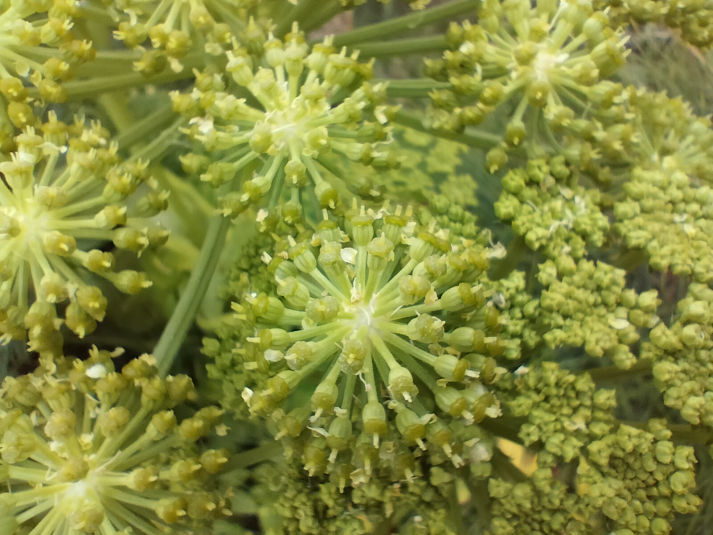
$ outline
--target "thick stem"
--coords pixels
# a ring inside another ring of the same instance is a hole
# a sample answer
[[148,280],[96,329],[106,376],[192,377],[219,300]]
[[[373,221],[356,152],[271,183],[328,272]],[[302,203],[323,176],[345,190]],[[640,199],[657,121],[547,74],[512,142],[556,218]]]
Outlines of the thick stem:
[[647,360],[641,360],[629,369],[622,369],[616,366],[608,366],[597,368],[588,369],[582,371],[589,374],[592,379],[596,382],[604,382],[608,381],[632,378],[634,375],[651,372],[652,366],[652,362]]
[[487,483],[483,480],[478,480],[469,485],[472,503],[477,513],[478,523],[474,526],[476,534],[480,535],[483,531],[483,526],[488,526],[490,523],[490,515],[491,507],[487,485]]
[[436,36],[423,37],[363,43],[359,44],[357,49],[360,53],[360,57],[377,57],[400,56],[408,54],[423,54],[433,52],[440,52],[447,48],[446,39],[441,35]]
[[498,280],[507,277],[511,272],[515,270],[520,263],[526,256],[531,254],[532,252],[520,236],[515,236],[507,248],[507,255],[499,261],[493,263],[489,275],[492,280]]
[[467,532],[464,522],[462,505],[459,503],[455,483],[455,482],[451,484],[448,495],[449,501],[450,517],[453,523],[453,525],[457,533],[461,535],[465,535]]
[[[713,439],[713,431],[701,427],[688,424],[676,424],[668,423],[667,426],[672,433],[671,440],[689,445],[694,444],[709,444]],[[644,430],[648,428],[649,422],[621,420],[619,423]]]
[[180,117],[169,126],[164,128],[160,134],[147,143],[139,145],[138,149],[133,152],[132,159],[141,159],[149,161],[158,161],[159,157],[169,148],[180,125],[184,123],[184,119]]
[[131,127],[135,119],[133,115],[130,111],[127,104],[124,93],[120,92],[113,92],[100,95],[97,100],[104,110],[115,127],[117,131],[123,131]]
[[166,105],[161,107],[156,111],[148,115],[142,119],[133,123],[131,126],[120,132],[116,139],[120,148],[125,149],[142,139],[150,139],[155,132],[164,130],[174,116],[170,102]]
[[[168,83],[183,79],[191,78],[193,74],[190,66],[186,65],[183,71],[179,73],[169,71],[151,76],[146,76],[140,73],[133,72],[120,75],[112,75],[86,80],[77,80],[65,83],[63,86],[69,100],[81,99],[91,97],[109,91],[114,91],[153,84],[161,84]],[[29,95],[35,98],[39,98],[39,90],[35,88],[28,88]]]
[[290,31],[293,22],[300,24],[300,29],[305,30],[302,27],[303,20],[309,16],[309,14],[323,6],[324,0],[301,0],[298,5],[292,7],[284,12],[284,15],[276,20],[276,26],[273,33],[280,38]]
[[166,376],[174,361],[192,323],[212,277],[216,269],[230,223],[230,219],[215,215],[210,221],[200,254],[185,288],[168,323],[164,329],[154,351],[160,375]]
[[345,9],[338,3],[334,2],[330,4],[323,2],[323,6],[321,10],[317,10],[309,15],[311,16],[304,19],[301,27],[305,32],[309,32],[318,29]]
[[462,143],[471,147],[488,150],[500,144],[501,139],[496,135],[474,129],[470,129],[462,133],[456,133],[441,131],[425,126],[421,118],[415,114],[402,110],[400,110],[395,113],[394,122],[407,127],[442,138],[448,139]]
[[282,455],[282,445],[278,440],[264,443],[252,449],[234,455],[228,463],[224,471],[225,473],[236,470],[242,469],[259,463],[264,461],[273,460]]
[[479,0],[457,0],[423,11],[414,12],[404,16],[366,26],[335,36],[334,46],[353,45],[367,41],[374,41],[399,33],[411,31],[428,24],[450,19],[455,16],[474,11],[479,4]]
[[[439,89],[447,89],[452,86],[446,82],[439,82],[426,78],[420,79],[411,79],[389,80],[384,80],[387,85],[387,96],[394,98],[427,98],[430,92]],[[377,83],[382,80],[376,80]]]
[[10,352],[7,345],[2,345],[4,346],[0,346],[0,381],[1,383],[8,374],[8,370],[9,356]]

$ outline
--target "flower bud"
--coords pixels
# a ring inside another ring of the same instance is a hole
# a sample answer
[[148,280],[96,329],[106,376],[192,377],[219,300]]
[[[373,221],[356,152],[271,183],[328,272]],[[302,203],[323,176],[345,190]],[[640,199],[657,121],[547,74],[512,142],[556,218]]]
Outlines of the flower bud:
[[418,389],[413,382],[412,376],[408,369],[407,369],[402,366],[396,366],[390,370],[388,380],[388,389],[393,399],[398,400],[403,400],[410,402],[418,393]]

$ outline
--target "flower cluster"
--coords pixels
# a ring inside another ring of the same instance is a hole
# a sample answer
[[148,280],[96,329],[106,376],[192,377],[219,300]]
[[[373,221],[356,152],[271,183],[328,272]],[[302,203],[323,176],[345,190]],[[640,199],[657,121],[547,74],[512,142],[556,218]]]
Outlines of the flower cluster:
[[491,153],[488,167],[493,171],[501,166],[502,148],[519,147],[528,137],[534,137],[533,142],[546,142],[553,132],[582,127],[578,121],[587,111],[586,101],[609,90],[608,82],[601,82],[623,63],[626,54],[623,34],[610,29],[605,11],[594,11],[578,1],[553,2],[537,1],[533,7],[528,0],[502,2],[484,1],[479,11],[479,24],[452,24],[446,36],[449,48],[440,60],[427,62],[426,72],[435,79],[448,82],[449,88],[436,90],[431,95],[434,127],[457,131],[466,126],[478,124],[496,109],[511,105],[514,111],[508,111],[506,128],[503,134],[503,147]]
[[634,365],[637,359],[632,347],[640,338],[639,329],[652,328],[660,321],[655,311],[660,303],[655,289],[639,294],[625,286],[625,272],[601,261],[595,263],[583,259],[576,263],[571,258],[563,257],[555,261],[549,260],[539,266],[538,278],[544,287],[539,304],[538,327],[543,333],[543,339],[550,347],[569,346],[582,347],[587,355],[595,357],[608,356],[618,367],[626,369]]
[[649,257],[651,265],[658,270],[670,269],[676,275],[691,276],[701,282],[713,281],[713,245],[711,238],[713,231],[713,189],[681,171],[671,170],[645,170],[637,167],[632,170],[627,183],[623,186],[625,197],[614,206],[615,228],[629,247],[643,249]]
[[703,424],[713,428],[712,411],[713,405],[713,376],[710,369],[711,329],[710,309],[713,292],[706,284],[692,283],[685,298],[679,302],[674,320],[669,327],[661,322],[651,331],[650,339],[642,349],[642,355],[652,361],[654,376],[659,387],[664,394],[664,401],[667,406],[678,409],[685,420],[695,425]]
[[673,3],[659,0],[650,1],[640,0],[618,0],[614,2],[606,0],[597,0],[593,3],[599,8],[610,8],[612,18],[623,25],[633,20],[639,23],[657,23],[679,30],[685,40],[697,46],[710,47],[713,42],[713,28],[710,23],[713,19],[713,10],[709,4],[695,0],[679,0]]
[[31,374],[5,379],[0,390],[0,503],[6,510],[12,531],[31,528],[37,533],[77,532],[110,535],[126,530],[147,535],[166,532],[200,533],[213,519],[230,513],[224,496],[213,489],[216,476],[228,461],[226,450],[198,449],[197,440],[219,429],[221,411],[214,407],[206,407],[179,421],[174,410],[187,400],[196,399],[192,380],[184,375],[159,378],[152,357],[145,355],[131,361],[118,372],[112,360],[122,354],[121,349],[111,353],[94,348],[86,360],[58,360],[55,369],[40,368]]
[[[703,104],[676,97],[675,81],[662,94],[634,74],[652,52],[639,39],[639,21],[669,26],[682,46],[712,44],[709,0],[438,0],[0,0],[0,535],[197,533],[467,535],[660,535],[701,532],[713,520],[713,321],[713,127]],[[672,32],[648,26],[660,42]]]
[[[78,10],[75,2],[51,2],[47,1],[31,2],[8,0],[0,8],[0,70],[0,80],[5,81],[19,77],[28,78],[39,90],[41,97],[56,102],[62,102],[66,97],[61,85],[62,81],[72,78],[76,66],[94,58],[95,52],[89,40],[77,38],[72,32],[73,20]],[[14,124],[19,122],[15,116]]]
[[516,482],[493,478],[489,484],[489,492],[494,501],[493,534],[506,535],[527,532],[555,533],[562,532],[581,534],[592,533],[651,533],[662,535],[672,533],[670,521],[676,513],[683,514],[695,512],[701,504],[700,500],[693,492],[695,488],[694,468],[695,458],[691,447],[677,446],[670,440],[671,434],[660,421],[651,421],[647,430],[623,425],[592,442],[581,453],[573,481],[574,493],[565,477],[554,475],[552,467],[539,468],[528,481]]
[[[152,217],[166,207],[168,192],[159,190],[150,177],[146,163],[139,160],[122,160],[107,131],[97,123],[87,124],[80,119],[71,124],[61,123],[52,112],[39,132],[29,128],[15,138],[17,149],[8,161],[0,163],[0,200],[0,289],[0,335],[4,340],[29,338],[30,348],[38,352],[57,355],[61,352],[60,327],[63,323],[80,338],[92,331],[105,316],[107,301],[101,289],[93,282],[97,277],[105,279],[121,291],[132,295],[151,285],[142,273],[134,270],[115,270],[114,255],[99,248],[102,242],[112,242],[118,248],[140,254],[147,249],[163,244],[168,236],[167,231],[152,221]],[[63,321],[57,317],[56,307],[65,304]]]
[[[681,171],[706,183],[713,172],[713,149],[711,145],[713,138],[710,118],[695,116],[689,104],[679,98],[672,98],[665,94],[629,87],[622,94],[620,106],[624,108],[624,116],[634,119],[635,130],[631,133],[633,149],[626,159],[628,163],[640,166],[647,170]],[[653,109],[657,110],[655,114],[646,112]]]
[[505,414],[525,419],[518,432],[523,443],[532,447],[540,444],[536,470],[529,479],[494,477],[488,481],[489,494],[494,501],[495,516],[491,532],[504,535],[525,532],[599,533],[619,530],[623,533],[671,533],[670,521],[675,513],[687,514],[698,510],[702,500],[695,495],[694,457],[693,448],[674,444],[664,421],[651,420],[645,430],[618,423],[612,412],[615,403],[613,390],[595,388],[593,381],[586,373],[575,375],[561,369],[554,362],[545,362],[540,366],[517,370],[511,393],[503,394]]
[[449,509],[448,501],[455,484],[453,476],[436,467],[432,468],[429,476],[391,485],[378,480],[374,480],[360,487],[342,493],[326,478],[309,478],[295,465],[269,464],[258,468],[260,484],[253,494],[260,505],[260,514],[266,535],[297,534],[314,534],[367,533],[376,530],[396,529],[396,533],[404,535],[431,533],[439,535],[454,535],[458,533]]
[[133,64],[136,69],[147,74],[158,72],[167,67],[174,71],[179,72],[186,68],[186,63],[201,55],[218,56],[231,46],[232,40],[237,36],[249,46],[258,46],[265,40],[264,19],[251,17],[259,3],[253,0],[231,0],[227,2],[193,1],[180,0],[176,2],[128,0],[115,7],[120,21],[113,35],[127,46],[141,53],[141,57]]
[[598,247],[602,245],[609,228],[609,221],[599,208],[600,200],[599,190],[582,188],[579,184],[579,176],[573,174],[560,156],[548,162],[541,160],[530,160],[525,169],[520,168],[509,171],[502,179],[503,192],[494,206],[497,217],[510,222],[513,231],[522,237],[527,245],[534,250],[541,249],[547,257],[555,259],[563,255],[581,259],[589,247]]
[[383,145],[389,136],[386,127],[388,109],[383,104],[384,86],[366,82],[371,75],[371,64],[357,62],[357,54],[348,54],[346,50],[337,51],[328,39],[311,47],[306,43],[304,35],[295,26],[283,41],[271,36],[265,43],[261,55],[256,56],[241,46],[227,52],[226,75],[209,70],[198,74],[196,86],[190,93],[173,93],[174,108],[191,118],[189,134],[201,143],[212,156],[188,155],[183,161],[185,170],[216,186],[227,184],[230,191],[220,199],[224,214],[235,216],[252,204],[268,199],[271,206],[290,201],[298,210],[302,199],[316,198],[320,207],[335,207],[341,190],[348,190],[350,184],[329,164],[328,153],[333,152],[345,158],[380,167],[388,167],[397,163]]
[[[352,444],[363,439],[377,449],[383,440],[396,441],[410,448],[443,450],[456,466],[463,462],[455,452],[447,422],[456,421],[471,423],[500,415],[498,401],[486,385],[496,380],[498,372],[492,357],[504,351],[497,337],[499,311],[488,302],[491,292],[484,272],[488,265],[488,250],[478,244],[419,228],[409,221],[409,214],[400,210],[371,212],[362,209],[346,216],[342,226],[326,219],[312,236],[298,242],[288,238],[289,250],[267,258],[274,280],[274,294],[247,294],[235,308],[242,319],[254,322],[255,328],[240,350],[246,359],[244,367],[261,370],[265,377],[254,389],[246,388],[243,394],[252,414],[275,419],[279,436],[298,436],[304,431],[314,433],[305,450],[305,467],[312,475],[350,461]],[[310,406],[285,414],[293,394],[303,384],[312,385]],[[366,466],[362,477],[368,477],[370,468]]]
[[541,442],[544,451],[562,458],[566,463],[578,456],[582,447],[591,441],[592,437],[600,437],[607,432],[614,419],[611,410],[615,407],[614,390],[596,389],[594,383],[587,374],[575,375],[559,368],[555,362],[545,362],[536,367],[521,369],[516,372],[513,397],[504,403],[508,413],[517,418],[526,418],[528,422],[521,425],[519,435],[526,447]]

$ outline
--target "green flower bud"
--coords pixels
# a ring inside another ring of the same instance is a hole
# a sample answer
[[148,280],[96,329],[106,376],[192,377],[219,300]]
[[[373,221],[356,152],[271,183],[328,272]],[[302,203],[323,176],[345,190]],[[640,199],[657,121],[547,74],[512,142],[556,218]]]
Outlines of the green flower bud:
[[314,349],[312,343],[303,341],[296,342],[290,347],[285,355],[285,361],[292,370],[298,370],[310,363],[314,356]]
[[408,327],[408,335],[410,339],[425,343],[437,343],[444,336],[444,321],[427,314],[421,314],[409,322]]
[[386,413],[382,404],[376,401],[369,401],[364,407],[362,411],[362,417],[364,428],[364,432],[369,435],[383,436],[387,430]]
[[443,353],[437,357],[434,365],[434,369],[438,374],[441,377],[450,381],[460,382],[464,379],[468,366],[468,362],[464,359],[459,359],[455,356]]
[[426,427],[416,413],[404,407],[402,407],[397,409],[397,415],[395,421],[398,430],[407,441],[407,442],[420,443],[425,436]]
[[459,327],[446,336],[446,341],[458,350],[467,352],[472,351],[481,352],[485,350],[485,336],[483,330],[475,329],[468,327]]
[[331,382],[322,381],[315,390],[311,398],[311,406],[314,411],[320,411],[324,413],[331,413],[334,407],[338,397],[338,389],[335,383]]
[[398,366],[390,369],[388,380],[388,388],[391,395],[395,400],[403,400],[410,402],[418,393],[418,388],[414,385],[412,376],[408,369],[402,366]]

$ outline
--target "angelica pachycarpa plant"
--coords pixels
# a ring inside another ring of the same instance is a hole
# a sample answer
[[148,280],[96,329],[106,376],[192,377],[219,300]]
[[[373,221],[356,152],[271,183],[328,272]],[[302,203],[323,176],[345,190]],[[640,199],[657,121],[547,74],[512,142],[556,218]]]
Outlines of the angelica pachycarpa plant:
[[708,3],[562,0],[213,0],[149,1],[0,0],[0,535],[176,533],[479,535],[703,534],[713,520],[713,458],[713,287],[713,134],[710,121],[678,96],[626,85],[633,32],[644,22],[694,48],[712,43]]

